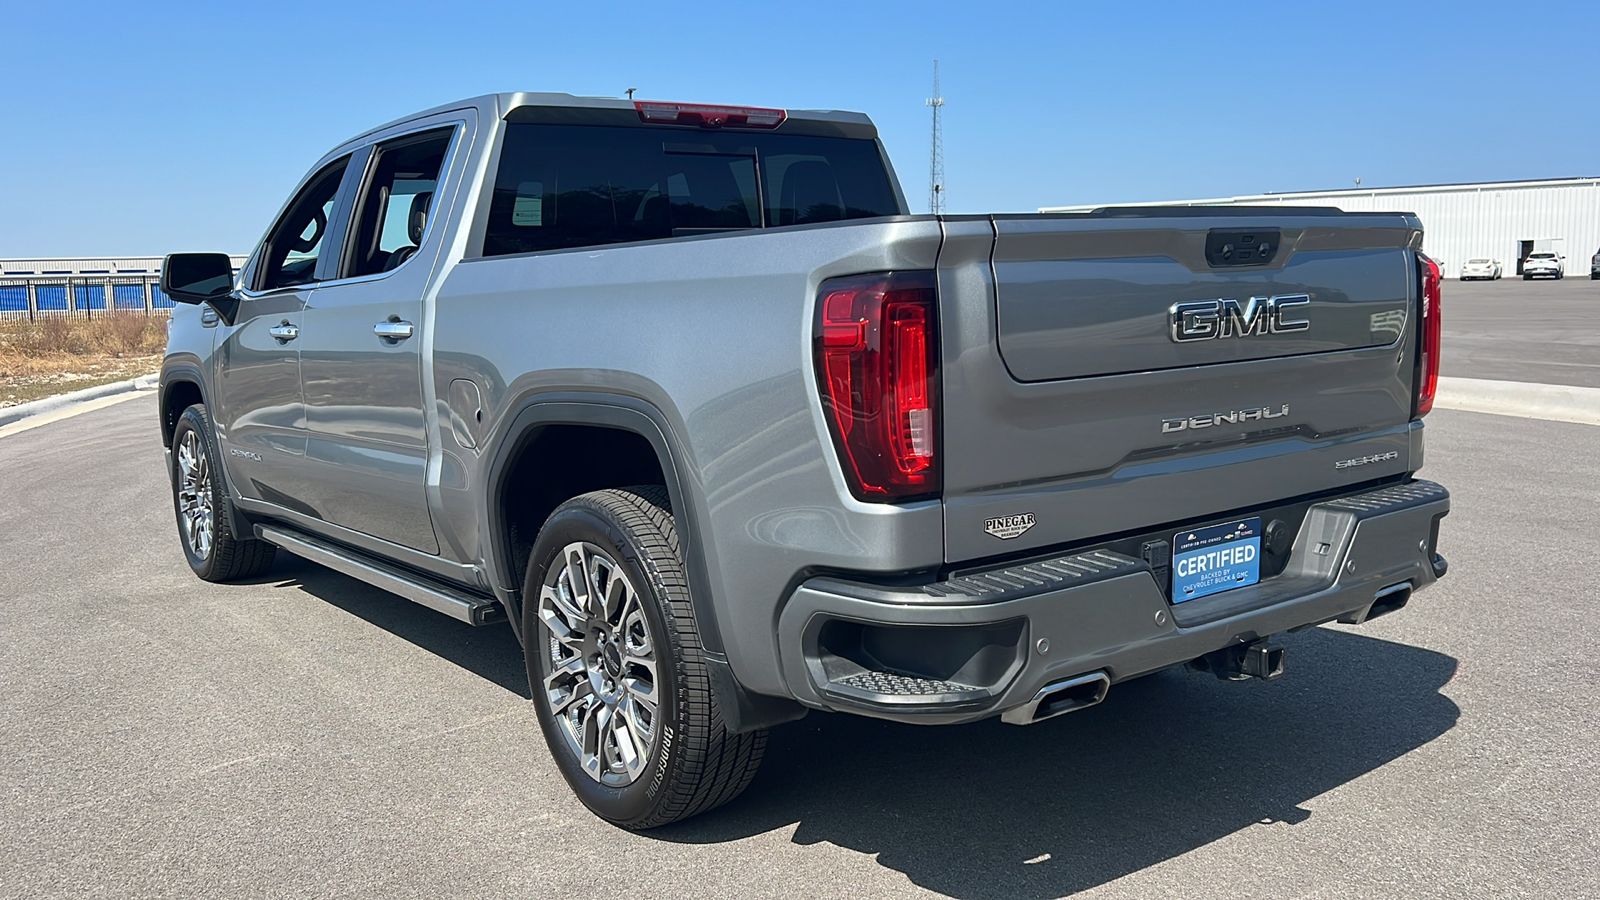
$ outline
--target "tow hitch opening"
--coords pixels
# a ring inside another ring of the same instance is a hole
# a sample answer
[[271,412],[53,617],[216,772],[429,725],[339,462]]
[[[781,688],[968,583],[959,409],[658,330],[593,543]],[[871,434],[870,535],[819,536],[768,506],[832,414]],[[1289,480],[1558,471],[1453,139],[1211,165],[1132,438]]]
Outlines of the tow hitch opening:
[[1252,679],[1274,680],[1284,673],[1286,651],[1284,647],[1270,643],[1268,639],[1258,639],[1218,650],[1190,661],[1186,666],[1190,671],[1212,673],[1220,680],[1241,681]]

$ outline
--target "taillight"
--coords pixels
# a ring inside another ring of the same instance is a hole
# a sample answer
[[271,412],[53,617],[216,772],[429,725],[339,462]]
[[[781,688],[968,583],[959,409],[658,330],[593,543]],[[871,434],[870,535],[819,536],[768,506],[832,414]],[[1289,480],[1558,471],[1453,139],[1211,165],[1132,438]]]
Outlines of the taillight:
[[774,129],[786,120],[786,111],[782,109],[721,106],[659,102],[636,101],[634,105],[643,122],[657,124],[691,125],[707,128],[733,127],[758,129]]
[[819,290],[815,345],[823,408],[851,490],[858,499],[873,501],[903,500],[938,496],[941,487],[937,450],[937,338],[934,279],[931,272],[901,272],[849,277],[825,281]]
[[1419,378],[1416,400],[1416,415],[1420,417],[1427,414],[1433,406],[1438,384],[1441,342],[1441,282],[1440,269],[1434,261],[1424,256],[1418,256],[1421,267],[1421,304]]

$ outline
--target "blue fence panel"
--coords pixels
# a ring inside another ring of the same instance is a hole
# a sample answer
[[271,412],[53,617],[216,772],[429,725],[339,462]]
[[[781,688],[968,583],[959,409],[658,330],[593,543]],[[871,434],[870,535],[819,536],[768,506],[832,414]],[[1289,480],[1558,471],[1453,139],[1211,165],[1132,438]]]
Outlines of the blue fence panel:
[[74,292],[77,310],[105,310],[105,294],[103,286],[97,284],[93,285],[74,285]]
[[68,307],[68,286],[64,284],[38,284],[36,288],[37,309],[41,311],[66,311]]
[[152,306],[156,309],[170,309],[174,307],[174,302],[161,291],[159,287],[155,285],[151,285],[150,289],[152,297]]
[[0,288],[0,312],[24,312],[28,310],[27,299],[27,286],[5,286]]
[[136,310],[143,310],[145,305],[145,294],[143,285],[133,284],[118,284],[113,286],[113,297],[115,308],[121,310],[127,309]]

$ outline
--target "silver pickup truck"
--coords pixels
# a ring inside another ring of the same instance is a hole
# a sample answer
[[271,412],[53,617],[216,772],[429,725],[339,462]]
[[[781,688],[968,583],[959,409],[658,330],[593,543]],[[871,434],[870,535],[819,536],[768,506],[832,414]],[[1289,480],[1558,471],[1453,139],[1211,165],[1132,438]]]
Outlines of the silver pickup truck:
[[161,287],[178,302],[161,378],[160,415],[183,551],[198,577],[221,582],[259,574],[282,548],[474,625],[507,621],[523,644],[534,707],[553,758],[578,797],[599,816],[630,828],[656,827],[734,798],[756,772],[769,728],[816,709],[936,725],[995,716],[1022,725],[1096,705],[1115,684],[1179,664],[1229,680],[1278,677],[1285,654],[1272,635],[1333,621],[1356,623],[1397,610],[1447,570],[1436,546],[1448,492],[1416,477],[1439,364],[1439,270],[1422,255],[1416,217],[1310,208],[1106,209],[1079,215],[911,216],[871,122],[861,114],[657,103],[513,92],[446,105],[357,135],[317,161],[238,273],[223,254],[172,254]]

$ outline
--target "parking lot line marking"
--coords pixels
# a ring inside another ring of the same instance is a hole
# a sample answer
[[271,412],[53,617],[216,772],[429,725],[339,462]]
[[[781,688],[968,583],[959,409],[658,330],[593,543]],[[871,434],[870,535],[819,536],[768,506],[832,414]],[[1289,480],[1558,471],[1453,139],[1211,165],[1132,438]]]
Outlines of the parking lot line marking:
[[154,391],[138,390],[129,391],[87,401],[20,420],[0,428],[0,438],[23,432],[85,413],[111,406],[132,399],[150,395]]

